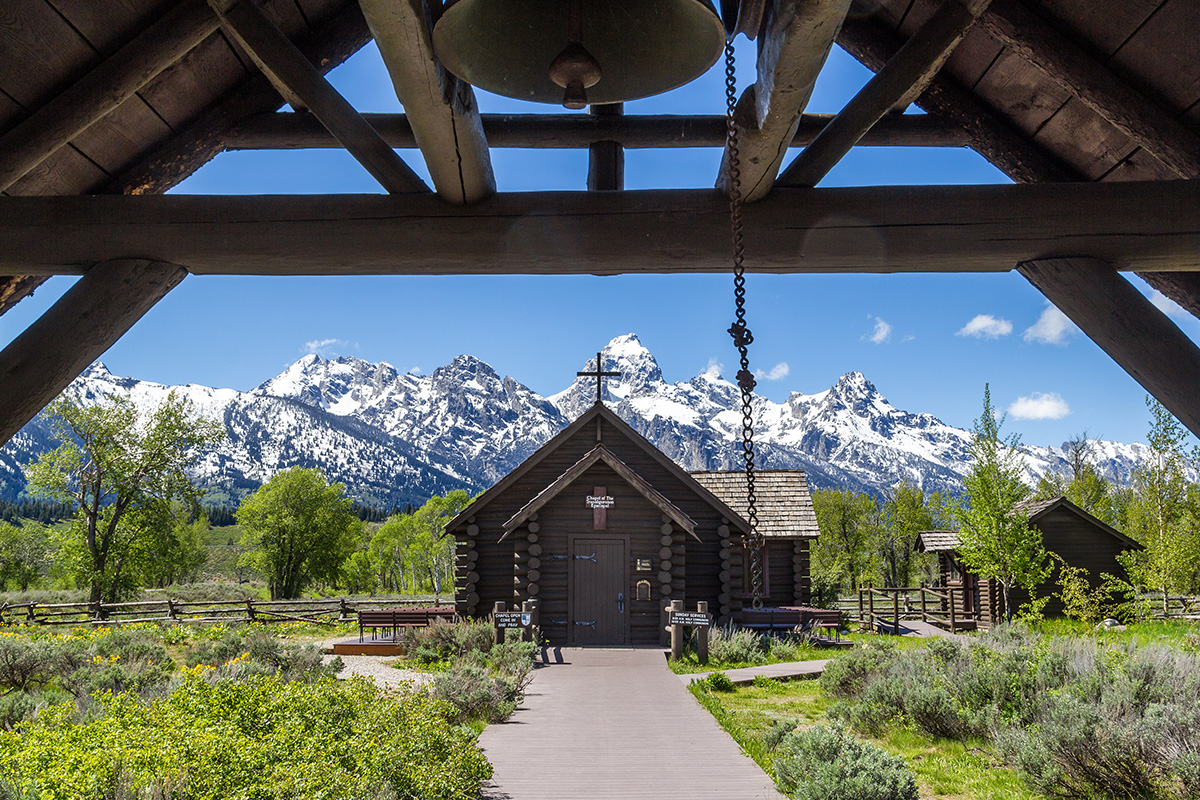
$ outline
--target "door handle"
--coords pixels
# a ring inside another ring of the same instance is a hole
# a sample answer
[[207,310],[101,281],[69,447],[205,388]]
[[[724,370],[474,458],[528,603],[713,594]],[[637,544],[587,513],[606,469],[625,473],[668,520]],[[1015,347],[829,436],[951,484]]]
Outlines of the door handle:
[[618,611],[622,614],[624,611],[624,606],[625,602],[623,593],[618,593],[617,597]]

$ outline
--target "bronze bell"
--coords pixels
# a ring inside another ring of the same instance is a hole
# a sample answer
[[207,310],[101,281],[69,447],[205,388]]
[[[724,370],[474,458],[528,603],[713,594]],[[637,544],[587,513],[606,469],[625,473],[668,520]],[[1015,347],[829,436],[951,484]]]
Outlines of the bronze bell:
[[722,53],[727,32],[710,0],[449,0],[433,30],[434,51],[441,62],[452,74],[481,89],[512,98],[558,104],[572,108],[627,101],[664,92],[690,82],[711,67]]

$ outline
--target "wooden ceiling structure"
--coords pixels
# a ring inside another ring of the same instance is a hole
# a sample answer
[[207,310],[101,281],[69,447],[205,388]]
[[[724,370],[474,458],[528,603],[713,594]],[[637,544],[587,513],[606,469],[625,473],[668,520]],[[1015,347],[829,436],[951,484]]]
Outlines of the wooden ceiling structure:
[[[4,0],[0,12],[0,314],[54,274],[83,277],[0,354],[0,444],[6,441],[187,274],[441,274],[693,272],[728,268],[727,158],[709,190],[623,191],[625,148],[723,147],[724,119],[719,116],[624,115],[620,106],[597,106],[584,113],[480,115],[471,87],[440,68],[430,33],[441,0]],[[1200,2],[1192,0],[768,0],[758,40],[757,78],[738,102],[750,272],[1019,271],[1195,433],[1200,434],[1200,350],[1120,273],[1133,271],[1195,316],[1200,314]],[[225,149],[276,149],[343,147],[379,182],[386,195],[268,197],[162,196]],[[824,189],[817,184],[852,146],[970,146],[1014,180],[1015,185]],[[504,193],[491,172],[490,151],[494,147],[588,148],[588,184],[577,192]],[[359,114],[322,76],[375,38],[405,114]],[[837,115],[804,114],[814,81],[835,43],[876,73]],[[434,184],[428,187],[392,148],[419,147]],[[926,115],[897,114],[914,101]],[[785,165],[788,146],[804,149]]]

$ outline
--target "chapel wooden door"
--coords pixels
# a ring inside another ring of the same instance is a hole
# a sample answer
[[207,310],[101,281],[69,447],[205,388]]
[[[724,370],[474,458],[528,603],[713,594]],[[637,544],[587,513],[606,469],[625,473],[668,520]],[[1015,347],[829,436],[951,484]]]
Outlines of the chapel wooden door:
[[570,591],[572,642],[576,646],[626,644],[626,609],[628,605],[626,573],[626,543],[623,539],[601,538],[577,538],[572,541],[572,570]]

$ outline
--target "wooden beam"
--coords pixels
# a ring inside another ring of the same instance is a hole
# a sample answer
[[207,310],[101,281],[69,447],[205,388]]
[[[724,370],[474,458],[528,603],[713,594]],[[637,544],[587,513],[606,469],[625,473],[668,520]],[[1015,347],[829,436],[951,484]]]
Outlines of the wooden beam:
[[251,0],[208,0],[226,28],[248,52],[275,86],[293,106],[299,105],[310,110],[345,148],[389,193],[417,193],[429,191],[421,180],[332,86],[293,43]]
[[[404,108],[437,193],[446,200],[456,203],[472,203],[496,193],[496,184],[473,90],[442,67],[433,52],[432,29],[434,14],[427,0],[359,0],[391,78],[397,96]],[[437,11],[441,9],[441,0],[437,0]]]
[[[488,143],[492,148],[533,148],[556,149],[587,148],[598,142],[614,142],[623,149],[660,148],[722,147],[725,142],[725,117],[716,115],[644,115],[600,116],[577,114],[481,114],[481,120]],[[222,137],[227,150],[255,150],[329,148],[341,146],[312,115],[282,112],[259,114],[240,123]],[[975,141],[963,127],[933,114],[914,115],[886,114],[857,144],[861,146],[968,147]],[[367,114],[362,115],[393,149],[417,147],[411,126],[404,114]],[[797,147],[808,145],[832,118],[833,114],[803,114],[790,146]]]
[[5,190],[76,136],[131,97],[153,78],[174,63],[218,28],[218,19],[204,0],[183,0],[73,85],[0,137],[0,191]]
[[[792,0],[768,4],[767,17],[758,39],[757,81],[739,97],[735,117],[739,130],[739,170],[742,198],[748,202],[758,201],[770,191],[796,132],[801,115],[811,96],[817,78],[849,9],[850,0]],[[726,149],[717,179],[717,188],[728,192],[729,153]]]
[[968,4],[960,0],[945,0],[938,9],[855,96],[818,136],[783,172],[777,183],[788,186],[816,186],[865,133],[889,111],[913,101],[921,94],[990,0],[973,0]]
[[995,39],[1023,59],[1037,68],[1184,178],[1200,178],[1200,137],[1165,109],[1115,74],[1098,59],[1058,31],[1022,3],[1015,0],[995,0],[986,13],[980,17],[980,25]]
[[36,321],[0,352],[0,445],[6,442],[64,389],[91,363],[102,354],[139,319],[188,274],[179,266],[143,260],[124,260],[96,264]]
[[[269,114],[284,103],[265,75],[256,73],[223,97],[209,110],[202,114],[101,189],[105,194],[143,194],[162,193],[177,185],[198,168],[225,150],[226,135],[238,124],[262,114]],[[349,4],[299,43],[302,53],[323,74],[339,65],[370,41],[370,31],[357,4]],[[312,114],[285,115],[306,120],[327,139],[329,147],[342,147]]]
[[[1079,172],[1050,155],[1041,147],[1027,138],[1006,119],[947,74],[939,72],[915,102],[928,113],[937,116],[947,124],[958,126],[969,138],[971,147],[1015,182],[1087,180]],[[871,70],[878,72],[899,50],[903,43],[896,36],[870,20],[849,18],[838,35],[839,45]]]
[[1093,258],[1056,258],[1028,261],[1020,264],[1017,269],[1057,307],[1107,353],[1132,377],[1169,410],[1195,435],[1200,436],[1200,349],[1166,316],[1104,260]]
[[[728,266],[728,211],[724,195],[714,190],[667,191],[504,193],[472,206],[454,206],[432,195],[237,196],[138,196],[0,197],[0,274],[78,273],[83,265],[136,253],[207,274],[596,274],[725,271]],[[1199,270],[1200,260],[1200,180],[1066,184],[779,189],[745,209],[746,237],[756,243],[748,269],[761,272],[957,272],[1008,271],[1018,262],[1086,251],[1105,258],[1121,269]]]
[[[592,191],[612,191],[624,189],[624,154],[622,146],[614,141],[603,140],[589,144],[589,165],[587,181],[587,190]],[[610,118],[623,116],[623,103],[589,107],[589,116]]]

